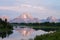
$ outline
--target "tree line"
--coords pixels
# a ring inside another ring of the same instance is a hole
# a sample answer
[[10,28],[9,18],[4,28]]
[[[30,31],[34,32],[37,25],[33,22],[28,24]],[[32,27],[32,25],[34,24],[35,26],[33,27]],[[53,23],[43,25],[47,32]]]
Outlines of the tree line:
[[13,30],[13,26],[8,22],[7,23],[7,19],[3,20],[0,18],[0,37],[5,38],[8,34],[8,36],[13,33],[12,30]]
[[51,23],[49,22],[45,22],[43,23],[11,23],[14,24],[21,25],[32,26],[58,26],[59,27],[60,26],[60,22],[56,23],[52,22]]

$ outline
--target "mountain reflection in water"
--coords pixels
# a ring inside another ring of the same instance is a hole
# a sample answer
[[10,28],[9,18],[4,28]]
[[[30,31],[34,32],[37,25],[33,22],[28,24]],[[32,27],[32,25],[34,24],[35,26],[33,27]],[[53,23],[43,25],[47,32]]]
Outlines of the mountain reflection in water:
[[16,31],[17,31],[23,35],[23,36],[27,36],[34,32],[35,30],[31,28],[19,28],[21,29],[16,29]]
[[[12,34],[10,35],[8,35],[10,36],[3,39],[4,40],[26,40],[33,39],[37,36],[35,35],[41,35],[49,33],[48,32],[41,30],[35,30],[31,28],[26,28],[28,27],[24,28],[16,28],[14,29]],[[1,40],[1,37],[0,39]]]

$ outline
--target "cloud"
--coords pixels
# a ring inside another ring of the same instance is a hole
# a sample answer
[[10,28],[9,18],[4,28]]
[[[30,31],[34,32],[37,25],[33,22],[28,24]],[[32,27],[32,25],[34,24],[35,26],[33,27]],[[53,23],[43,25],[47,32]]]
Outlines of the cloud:
[[0,6],[0,10],[14,10],[18,11],[20,8],[24,8],[28,9],[29,8],[33,8],[30,10],[34,9],[36,9],[39,10],[37,9],[44,10],[48,10],[43,7],[34,6],[25,4],[23,4],[19,6]]
[[0,10],[10,10],[15,11],[19,9],[19,7],[15,6],[0,6]]
[[53,9],[53,12],[52,10],[45,7],[39,6],[35,6],[27,4],[20,4],[22,5],[14,6],[0,6],[0,10],[8,10],[20,12],[22,11],[22,12],[26,11],[31,12],[29,11],[40,13],[49,13],[50,14],[55,13]]
[[33,5],[22,4],[21,3],[21,7],[27,7],[31,8],[32,6]]

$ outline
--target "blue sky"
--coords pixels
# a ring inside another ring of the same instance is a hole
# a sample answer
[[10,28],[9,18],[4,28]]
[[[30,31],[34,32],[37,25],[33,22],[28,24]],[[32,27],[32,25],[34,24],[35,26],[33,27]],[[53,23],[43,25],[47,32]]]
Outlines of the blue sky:
[[60,0],[0,0],[0,16],[6,16],[10,18],[11,19],[12,19],[20,15],[25,12],[27,12],[31,13],[32,16],[35,17],[42,19],[43,19],[49,16],[53,16],[57,18],[60,18]]

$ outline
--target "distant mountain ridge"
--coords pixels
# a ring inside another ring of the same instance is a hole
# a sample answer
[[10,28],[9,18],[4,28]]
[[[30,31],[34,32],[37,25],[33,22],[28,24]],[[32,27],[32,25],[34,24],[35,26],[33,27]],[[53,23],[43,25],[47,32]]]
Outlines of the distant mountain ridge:
[[22,14],[16,18],[10,21],[12,23],[34,23],[39,22],[38,18],[34,18],[30,15],[32,14],[26,13],[24,13]]
[[37,18],[31,17],[33,16],[29,13],[24,13],[22,14],[16,18],[15,18],[9,22],[12,23],[35,23],[39,22],[37,23],[46,22],[60,22],[60,19],[58,19],[52,16],[48,17],[45,19],[41,19],[41,20]]

